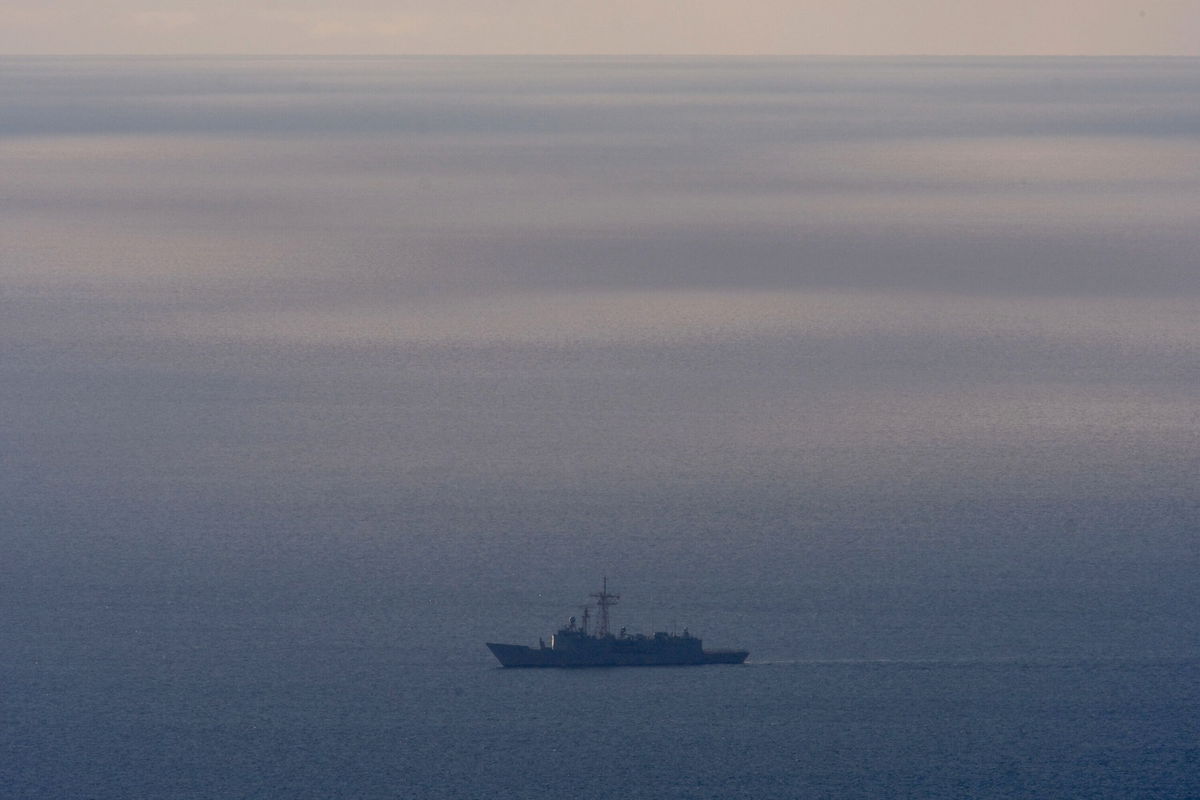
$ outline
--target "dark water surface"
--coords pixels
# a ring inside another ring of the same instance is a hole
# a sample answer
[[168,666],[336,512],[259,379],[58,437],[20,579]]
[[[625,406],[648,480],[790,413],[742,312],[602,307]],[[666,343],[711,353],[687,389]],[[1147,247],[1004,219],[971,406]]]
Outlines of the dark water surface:
[[[1193,59],[196,59],[0,58],[0,795],[7,797],[1199,797],[1200,636],[1200,226],[1200,70]],[[688,627],[712,645],[750,649],[745,667],[524,673],[496,669],[483,641],[535,643],[571,615],[604,574],[621,597],[616,623],[637,631]]]
[[408,665],[370,651],[296,651],[270,659],[255,649],[226,663],[175,664],[156,675],[43,676],[22,686],[40,689],[34,704],[26,697],[6,726],[8,796],[329,797],[764,797],[1192,797],[1200,786],[1194,721],[1200,666],[1195,661],[765,662],[732,667],[561,671],[508,671],[474,664]]

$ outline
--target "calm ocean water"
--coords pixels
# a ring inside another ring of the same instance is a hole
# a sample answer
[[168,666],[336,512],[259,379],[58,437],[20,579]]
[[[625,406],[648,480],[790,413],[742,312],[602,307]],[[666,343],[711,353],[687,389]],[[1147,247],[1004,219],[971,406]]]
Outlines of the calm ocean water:
[[[0,797],[1189,798],[1200,797],[1200,491],[1200,228],[1200,69],[1187,59],[0,59]],[[530,672],[498,670],[483,641],[537,642],[572,614],[605,574],[622,597],[617,624],[644,630],[690,627],[711,645],[750,649],[744,667]]]

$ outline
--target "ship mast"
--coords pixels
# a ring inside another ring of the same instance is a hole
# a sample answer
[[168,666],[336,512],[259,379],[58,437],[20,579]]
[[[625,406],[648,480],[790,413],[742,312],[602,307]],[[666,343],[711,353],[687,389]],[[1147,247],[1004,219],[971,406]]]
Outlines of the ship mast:
[[620,596],[616,594],[611,594],[607,592],[607,578],[603,577],[602,591],[598,593],[593,593],[589,596],[597,599],[597,606],[599,610],[599,622],[597,634],[598,637],[605,637],[609,635],[609,607],[616,604]]

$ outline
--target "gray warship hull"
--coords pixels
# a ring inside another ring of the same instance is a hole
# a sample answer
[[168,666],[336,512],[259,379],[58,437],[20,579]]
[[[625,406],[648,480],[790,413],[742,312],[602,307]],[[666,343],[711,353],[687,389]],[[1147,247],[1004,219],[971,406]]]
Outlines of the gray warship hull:
[[703,650],[701,639],[690,635],[686,627],[681,635],[666,632],[627,635],[625,627],[616,635],[610,633],[609,610],[620,597],[608,592],[606,577],[600,591],[592,594],[599,610],[599,626],[594,633],[589,628],[591,606],[585,606],[581,625],[575,616],[551,638],[549,647],[542,640],[537,648],[515,644],[485,643],[504,668],[556,668],[646,666],[675,666],[717,664],[742,664],[749,655],[746,650]]
[[[494,643],[485,643],[502,666],[508,668],[565,668],[633,666],[675,666],[717,664],[742,664],[748,656],[748,650],[705,650],[698,648],[677,647],[651,648],[621,647],[620,640],[613,639],[607,646],[561,649]],[[603,645],[605,641],[601,640],[597,643]]]

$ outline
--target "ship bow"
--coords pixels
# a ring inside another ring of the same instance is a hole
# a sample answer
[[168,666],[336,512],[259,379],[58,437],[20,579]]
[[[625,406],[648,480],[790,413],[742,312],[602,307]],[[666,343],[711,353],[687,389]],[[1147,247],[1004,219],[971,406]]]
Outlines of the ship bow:
[[543,650],[535,650],[527,646],[496,643],[489,643],[485,644],[501,664],[505,667],[529,667],[550,666]]

